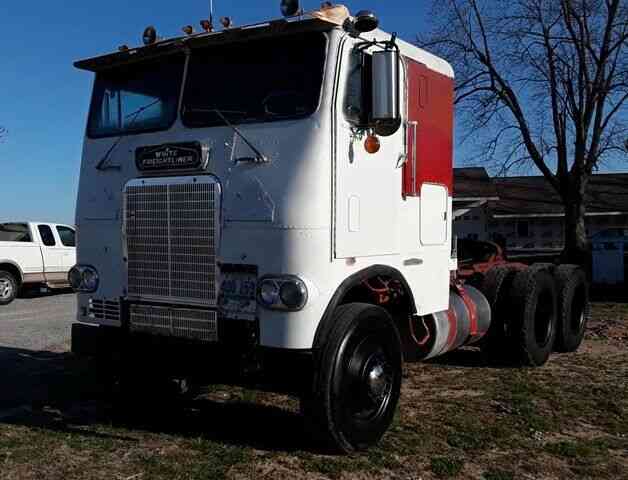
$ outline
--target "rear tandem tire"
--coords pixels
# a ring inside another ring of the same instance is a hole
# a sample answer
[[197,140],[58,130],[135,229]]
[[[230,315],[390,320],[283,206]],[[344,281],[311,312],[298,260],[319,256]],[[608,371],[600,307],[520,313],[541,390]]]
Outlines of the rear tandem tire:
[[525,366],[537,367],[546,363],[553,349],[557,326],[557,310],[556,287],[553,277],[547,271],[531,268],[519,271],[516,275],[510,288],[509,303],[512,310],[509,321],[506,326],[507,345],[511,360],[517,364]]
[[354,303],[339,306],[335,313],[333,329],[326,343],[317,354],[312,391],[304,394],[301,400],[301,409],[307,424],[315,438],[332,451],[346,453],[365,450],[378,443],[392,422],[399,399],[402,373],[402,359],[401,344],[398,331],[388,312],[381,307],[360,303]]
[[486,354],[491,363],[502,363],[507,355],[506,348],[507,344],[506,333],[506,326],[510,311],[508,307],[508,296],[511,284],[517,272],[513,267],[506,265],[491,268],[485,275],[481,285],[480,290],[487,299],[491,308],[491,323],[488,332],[480,344],[483,353]]
[[589,298],[588,285],[585,272],[576,265],[559,265],[554,274],[556,282],[558,295],[558,318],[557,332],[554,350],[562,353],[576,351],[582,343],[586,329],[588,316]]
[[19,287],[18,283],[13,274],[6,271],[0,271],[0,305],[7,305],[14,301],[17,296]]

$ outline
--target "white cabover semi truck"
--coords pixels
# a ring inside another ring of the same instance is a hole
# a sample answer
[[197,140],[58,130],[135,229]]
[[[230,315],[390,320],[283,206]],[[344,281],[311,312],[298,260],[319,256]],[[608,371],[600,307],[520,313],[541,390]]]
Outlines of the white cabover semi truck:
[[391,423],[400,394],[403,363],[432,357],[488,337],[489,350],[529,365],[542,365],[557,344],[577,349],[584,326],[584,304],[572,300],[583,284],[555,280],[552,266],[521,267],[502,265],[488,272],[476,288],[456,280],[457,263],[452,238],[453,71],[446,61],[377,29],[377,17],[366,10],[352,17],[344,6],[326,6],[310,14],[297,13],[291,1],[283,1],[286,18],[240,27],[225,19],[223,31],[214,31],[206,20],[201,34],[186,26],[184,37],[160,41],[152,27],[146,28],[143,48],[121,47],[118,52],[77,62],[76,67],[96,73],[84,147],[77,206],[78,262],[69,277],[79,296],[78,322],[73,326],[72,351],[119,363],[120,372],[136,371],[143,376],[158,374],[196,382],[252,384],[300,395],[305,416],[320,438],[341,452],[363,449],[377,443]]

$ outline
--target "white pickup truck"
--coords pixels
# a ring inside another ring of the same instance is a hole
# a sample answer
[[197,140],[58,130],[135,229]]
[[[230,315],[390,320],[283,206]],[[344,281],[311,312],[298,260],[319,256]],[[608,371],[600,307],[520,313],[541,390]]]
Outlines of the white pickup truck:
[[13,301],[22,287],[30,285],[45,285],[51,288],[65,288],[69,286],[68,279],[68,271],[76,264],[76,249],[75,228],[67,225],[38,222],[9,222],[0,224],[0,305],[5,305]]

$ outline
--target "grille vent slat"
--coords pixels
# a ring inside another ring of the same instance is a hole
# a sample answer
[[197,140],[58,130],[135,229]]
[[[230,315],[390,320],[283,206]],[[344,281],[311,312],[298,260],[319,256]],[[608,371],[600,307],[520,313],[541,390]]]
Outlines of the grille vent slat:
[[217,303],[216,253],[218,233],[217,226],[219,207],[219,190],[214,182],[169,183],[165,179],[163,184],[141,184],[133,183],[127,186],[125,192],[125,217],[127,250],[128,292],[131,297],[177,301],[212,306]]
[[90,318],[97,320],[111,322],[120,323],[121,317],[119,301],[104,300],[96,299],[90,299],[88,313]]
[[217,320],[217,312],[207,310],[196,310],[146,305],[130,305],[130,327],[132,331],[151,334],[197,340],[208,342],[214,342],[218,341]]

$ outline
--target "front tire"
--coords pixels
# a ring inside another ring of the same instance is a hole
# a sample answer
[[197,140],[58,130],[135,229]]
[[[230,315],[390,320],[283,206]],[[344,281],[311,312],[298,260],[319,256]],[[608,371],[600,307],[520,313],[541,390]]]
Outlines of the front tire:
[[398,331],[388,312],[380,307],[359,302],[340,306],[334,314],[334,326],[328,340],[317,355],[312,392],[308,392],[302,399],[302,410],[313,432],[325,445],[335,451],[346,453],[365,450],[378,443],[392,422],[399,399],[402,373],[402,359],[401,344]]
[[0,305],[7,305],[13,301],[14,301],[17,296],[18,292],[18,285],[17,281],[14,276],[10,273],[5,271],[0,271]]

